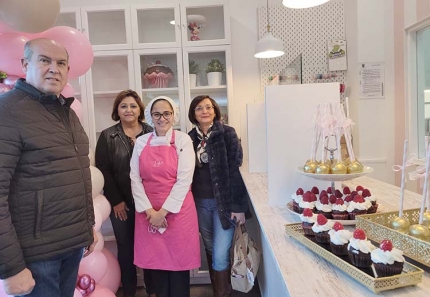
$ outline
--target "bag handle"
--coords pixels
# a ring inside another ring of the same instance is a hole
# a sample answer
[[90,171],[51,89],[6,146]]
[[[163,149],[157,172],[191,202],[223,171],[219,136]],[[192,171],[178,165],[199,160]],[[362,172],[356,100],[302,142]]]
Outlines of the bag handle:
[[[241,246],[242,252],[244,254],[244,258],[247,268],[249,268],[251,271],[251,266],[252,266],[248,258],[248,255],[247,246],[244,239],[244,234],[247,233],[246,227],[242,224],[242,225],[239,223],[236,224],[235,234],[237,232],[238,237],[240,246]],[[242,231],[242,226],[244,229],[244,231]]]

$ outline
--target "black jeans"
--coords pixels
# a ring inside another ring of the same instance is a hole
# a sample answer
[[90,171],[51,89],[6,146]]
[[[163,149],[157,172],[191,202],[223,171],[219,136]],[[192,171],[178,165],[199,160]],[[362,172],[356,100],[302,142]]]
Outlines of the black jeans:
[[[118,260],[121,272],[121,281],[123,289],[123,296],[127,297],[136,295],[137,279],[136,266],[133,264],[134,260],[134,240],[135,218],[135,209],[134,205],[128,205],[129,211],[127,211],[127,221],[122,221],[116,217],[112,207],[112,210],[110,216],[117,244],[118,254]],[[146,287],[147,294],[154,294],[154,290],[152,278],[150,271],[144,270],[144,280]]]
[[190,270],[182,271],[177,271],[155,270],[150,270],[154,283],[155,292],[157,297],[190,297]]

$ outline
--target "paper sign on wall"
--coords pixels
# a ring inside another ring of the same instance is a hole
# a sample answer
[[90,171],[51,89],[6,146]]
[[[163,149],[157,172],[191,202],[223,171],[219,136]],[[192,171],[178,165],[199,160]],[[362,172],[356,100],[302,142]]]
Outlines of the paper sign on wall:
[[384,73],[385,71],[383,63],[378,63],[361,63],[359,66],[360,88],[360,92],[359,97],[362,98],[372,99],[377,98],[384,98],[384,84],[385,80]]
[[347,70],[346,40],[342,39],[337,39],[339,40],[332,40],[328,42],[327,50],[328,52],[328,63],[329,71],[336,71]]

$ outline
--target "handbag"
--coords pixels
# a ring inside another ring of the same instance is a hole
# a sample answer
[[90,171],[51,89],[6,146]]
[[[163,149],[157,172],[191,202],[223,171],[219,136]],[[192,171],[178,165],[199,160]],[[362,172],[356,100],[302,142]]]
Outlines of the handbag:
[[231,256],[231,285],[234,290],[246,293],[250,291],[254,285],[254,281],[258,271],[261,257],[261,252],[257,247],[255,242],[249,235],[244,224],[237,224],[235,230],[233,241]]

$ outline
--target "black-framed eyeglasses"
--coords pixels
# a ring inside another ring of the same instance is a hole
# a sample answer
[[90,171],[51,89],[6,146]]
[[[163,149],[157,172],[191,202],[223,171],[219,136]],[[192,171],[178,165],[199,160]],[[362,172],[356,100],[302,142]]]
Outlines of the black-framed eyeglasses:
[[194,109],[196,113],[197,111],[198,113],[203,112],[203,110],[210,112],[208,111],[210,111],[215,107],[212,105],[208,105],[204,106],[199,106]]
[[161,117],[162,116],[167,120],[171,118],[173,113],[174,112],[169,111],[165,111],[162,113],[157,112],[151,113],[151,117],[156,120],[159,120]]

